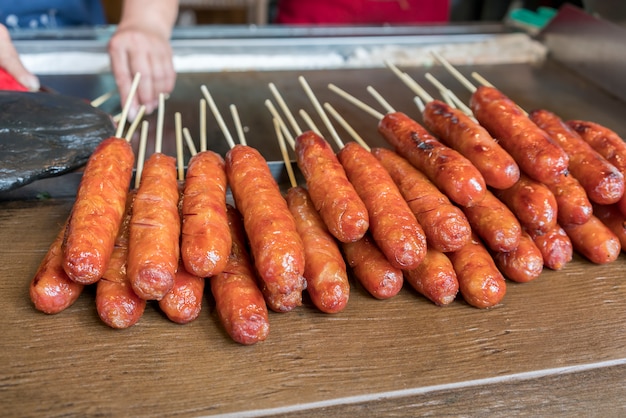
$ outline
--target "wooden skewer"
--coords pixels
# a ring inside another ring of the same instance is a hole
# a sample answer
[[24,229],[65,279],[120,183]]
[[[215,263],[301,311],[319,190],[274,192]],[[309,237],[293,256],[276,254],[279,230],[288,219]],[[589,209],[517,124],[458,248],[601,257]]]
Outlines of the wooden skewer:
[[126,141],[130,142],[136,130],[142,119],[145,112],[145,105],[141,105],[138,112],[137,116],[129,128],[125,136]]
[[135,189],[138,189],[139,187],[141,176],[145,159],[146,150],[147,142],[148,129],[149,125],[148,121],[143,121],[141,128],[139,148],[138,152],[136,173],[135,180]]
[[164,110],[165,106],[164,101],[164,95],[161,93],[159,96],[158,112],[157,117],[157,123],[155,143],[155,153],[161,153],[162,151],[163,130],[164,120]]
[[197,154],[197,150],[193,141],[190,134],[189,129],[185,127],[184,129],[183,127],[183,136],[185,140],[186,144],[189,149],[192,156],[194,156]]
[[116,134],[116,138],[122,138],[122,134],[124,127],[126,123],[128,113],[131,105],[132,99],[133,99],[137,89],[139,81],[141,77],[140,73],[136,73],[133,80],[129,94],[127,98],[118,123]]
[[112,90],[108,92],[107,92],[96,98],[91,101],[90,104],[94,107],[98,107],[100,106],[107,101],[115,94],[116,90]]
[[176,112],[174,116],[175,118],[175,129],[177,165],[178,171],[178,177],[179,181],[184,181],[184,162],[183,145],[182,122],[181,112]]
[[291,125],[293,130],[297,136],[303,133],[298,125],[292,113],[276,87],[273,83],[269,83],[269,87],[271,91],[279,106],[285,115],[288,121]]
[[471,75],[474,79],[478,81],[481,85],[495,88],[496,87],[492,84],[482,76],[476,72],[472,72]]
[[303,76],[299,76],[299,81],[313,105],[316,110],[321,118],[324,124],[339,147],[343,149],[344,145],[330,120],[310,87]]
[[199,114],[200,120],[200,151],[207,151],[207,143],[206,120],[206,99],[200,99],[200,110]]
[[386,109],[387,113],[394,113],[395,109],[375,90],[372,86],[367,86],[366,90]]
[[235,143],[231,135],[229,130],[224,121],[215,103],[206,86],[202,84],[201,90],[207,101],[208,105],[217,121],[220,128],[228,144],[231,149],[235,147]]
[[297,183],[291,162],[288,153],[284,136],[278,120],[274,118],[273,122],[276,134],[283,159],[290,183],[292,187],[296,187]]
[[388,61],[386,61],[387,66],[404,82],[406,86],[412,90],[414,94],[418,95],[423,101],[428,102],[434,100],[432,96],[420,85],[407,73],[402,71],[398,69],[395,65]]
[[460,82],[472,93],[476,91],[476,87],[464,76],[437,52],[435,51],[431,51],[432,55]]
[[349,134],[352,138],[364,148],[369,151],[371,151],[371,149],[367,143],[363,139],[345,119],[328,103],[324,103],[324,107],[337,121]]
[[329,89],[356,106],[363,110],[367,113],[374,117],[378,120],[381,120],[384,116],[384,115],[360,100],[333,84],[329,84],[328,87]]
[[470,108],[467,106],[448,88],[431,74],[426,72],[425,76],[430,82],[438,88],[443,96],[447,95],[452,103],[447,103],[453,107],[457,107],[467,115],[472,116],[473,114]]
[[244,145],[248,145],[245,137],[244,132],[236,106],[233,104],[231,104],[230,107],[231,112],[237,133],[238,133],[238,137],[240,144]]
[[414,102],[418,108],[421,114],[422,113],[425,111],[425,105],[421,98],[419,96],[415,96],[414,98]]
[[272,115],[274,119],[276,119],[280,126],[286,140],[288,141],[291,148],[295,150],[295,140],[284,121],[271,101],[268,98],[265,102],[266,106]]
[[322,136],[321,131],[316,125],[312,118],[311,117],[304,109],[300,109],[299,112],[300,115],[303,119],[309,128],[311,130],[317,134],[317,135]]

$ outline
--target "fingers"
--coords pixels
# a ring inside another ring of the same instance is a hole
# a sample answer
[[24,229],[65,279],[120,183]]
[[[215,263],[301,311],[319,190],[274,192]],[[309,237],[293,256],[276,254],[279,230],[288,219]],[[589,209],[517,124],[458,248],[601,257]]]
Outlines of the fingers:
[[4,68],[7,72],[15,78],[18,82],[31,91],[37,91],[40,87],[39,79],[24,67],[21,61],[18,53],[12,43],[8,30],[4,25],[0,24],[0,67]]
[[124,105],[131,88],[133,76],[137,73],[141,73],[141,81],[129,109],[128,117],[130,121],[136,117],[139,107],[144,104],[148,114],[154,111],[158,106],[158,98],[160,93],[169,94],[174,88],[176,77],[172,59],[172,51],[168,40],[155,35],[134,30],[124,30],[117,33],[112,37],[109,46],[109,52],[112,70]]

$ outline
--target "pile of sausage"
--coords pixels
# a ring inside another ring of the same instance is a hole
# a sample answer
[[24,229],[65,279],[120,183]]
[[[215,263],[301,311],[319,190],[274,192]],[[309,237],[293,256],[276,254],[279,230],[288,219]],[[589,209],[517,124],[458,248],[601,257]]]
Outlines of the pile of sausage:
[[[493,87],[478,87],[470,102],[475,119],[437,100],[425,104],[422,126],[401,112],[387,113],[377,127],[392,148],[368,149],[350,142],[337,153],[320,135],[308,130],[295,140],[296,159],[307,185],[293,187],[283,196],[262,154],[247,145],[235,145],[223,158],[210,150],[195,154],[189,162],[184,181],[178,181],[174,158],[155,153],[146,162],[138,189],[129,191],[134,159],[132,148],[121,138],[108,138],[95,150],[86,167],[70,217],[41,264],[31,283],[31,299],[38,310],[54,314],[72,305],[85,285],[97,284],[96,306],[101,319],[112,328],[125,328],[139,321],[148,300],[156,300],[170,320],[183,324],[198,317],[207,279],[223,329],[239,344],[253,344],[268,337],[269,311],[288,312],[301,305],[305,290],[314,306],[322,312],[337,313],[347,305],[350,291],[348,269],[370,295],[381,300],[395,296],[405,281],[437,306],[450,304],[460,294],[469,305],[485,309],[499,304],[506,293],[506,279],[524,283],[538,277],[544,267],[561,270],[577,251],[594,263],[614,262],[626,242],[626,198],[623,191],[626,172],[626,144],[616,133],[589,121],[564,121],[544,109],[526,114],[511,100]],[[236,206],[225,203],[229,186]]]

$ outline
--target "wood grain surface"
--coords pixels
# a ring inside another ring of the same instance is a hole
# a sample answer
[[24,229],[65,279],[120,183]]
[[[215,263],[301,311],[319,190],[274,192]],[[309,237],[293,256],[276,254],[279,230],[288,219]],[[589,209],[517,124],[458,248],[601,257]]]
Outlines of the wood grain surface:
[[459,298],[448,307],[436,307],[406,286],[395,298],[383,301],[372,299],[353,280],[351,298],[345,311],[333,315],[321,314],[306,300],[305,305],[287,314],[271,313],[269,340],[247,348],[231,341],[220,326],[211,298],[207,296],[202,313],[195,322],[181,326],[170,322],[152,303],[138,324],[127,330],[112,330],[99,320],[95,307],[95,288],[88,287],[73,307],[51,317],[35,310],[28,297],[28,284],[45,252],[71,209],[72,200],[6,202],[0,203],[0,275],[2,362],[0,373],[0,402],[4,416],[201,416],[218,414],[303,416],[352,415],[470,415],[486,413],[563,414],[593,412],[617,416],[626,409],[626,255],[609,265],[593,265],[578,256],[561,272],[545,271],[538,280],[523,284],[508,283],[508,292],[501,305],[489,310],[474,309]]

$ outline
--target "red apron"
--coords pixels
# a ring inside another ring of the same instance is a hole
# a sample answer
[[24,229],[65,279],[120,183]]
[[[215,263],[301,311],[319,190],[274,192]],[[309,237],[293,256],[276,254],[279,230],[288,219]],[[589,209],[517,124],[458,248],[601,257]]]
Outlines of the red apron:
[[438,22],[448,22],[449,16],[450,0],[279,0],[276,23],[287,24],[384,24],[403,24],[419,22],[429,23]]

